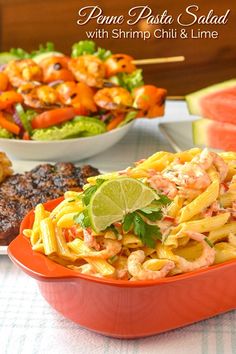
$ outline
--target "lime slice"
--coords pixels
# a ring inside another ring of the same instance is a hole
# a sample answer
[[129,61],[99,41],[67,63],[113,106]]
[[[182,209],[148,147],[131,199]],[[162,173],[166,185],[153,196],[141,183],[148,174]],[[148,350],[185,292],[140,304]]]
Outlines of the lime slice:
[[125,177],[115,179],[106,181],[99,187],[92,197],[88,209],[89,215],[94,231],[98,232],[104,230],[113,223],[122,220],[125,215],[139,209],[147,206],[155,199],[157,199],[157,194],[151,189],[141,182],[136,179]]

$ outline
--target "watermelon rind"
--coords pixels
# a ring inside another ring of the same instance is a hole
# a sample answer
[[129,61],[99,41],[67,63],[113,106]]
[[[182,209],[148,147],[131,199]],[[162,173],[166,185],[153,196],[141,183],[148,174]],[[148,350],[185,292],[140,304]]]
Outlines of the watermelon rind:
[[193,121],[192,125],[193,141],[195,145],[206,145],[208,144],[207,131],[208,126],[213,123],[210,120],[206,119],[198,119],[200,120]]
[[193,135],[193,141],[195,145],[200,146],[206,146],[212,149],[217,150],[232,151],[236,151],[236,138],[235,140],[236,132],[236,124],[226,123],[228,122],[215,121],[205,118],[197,120],[192,123]]
[[190,94],[185,97],[187,103],[188,109],[190,114],[195,115],[201,116],[202,114],[201,108],[200,101],[203,97],[216,92],[219,91],[235,87],[236,89],[236,79],[230,79],[232,80],[225,81],[221,83],[215,84],[211,86],[202,89],[198,91],[194,92]]

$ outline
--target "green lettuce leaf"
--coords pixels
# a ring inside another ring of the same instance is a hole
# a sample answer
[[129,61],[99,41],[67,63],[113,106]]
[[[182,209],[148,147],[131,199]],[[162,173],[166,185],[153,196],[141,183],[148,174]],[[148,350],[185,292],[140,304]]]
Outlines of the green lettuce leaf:
[[91,136],[101,134],[106,131],[106,125],[98,119],[93,117],[87,117],[79,116],[74,118],[74,119],[70,121],[57,126],[53,126],[49,128],[41,129],[37,129],[33,130],[32,137],[33,140],[60,140],[64,139],[75,138],[85,136]]
[[110,80],[111,81],[115,84],[125,88],[130,91],[132,91],[134,88],[142,86],[144,84],[143,80],[142,69],[138,69],[133,72],[129,74],[125,73],[120,73],[115,76],[111,77]]
[[88,40],[84,40],[86,41],[80,41],[72,45],[72,52],[71,57],[75,58],[80,56],[88,54],[89,55],[94,55],[104,61],[105,60],[112,54],[111,51],[105,49],[100,47],[96,48],[96,44],[94,41]]

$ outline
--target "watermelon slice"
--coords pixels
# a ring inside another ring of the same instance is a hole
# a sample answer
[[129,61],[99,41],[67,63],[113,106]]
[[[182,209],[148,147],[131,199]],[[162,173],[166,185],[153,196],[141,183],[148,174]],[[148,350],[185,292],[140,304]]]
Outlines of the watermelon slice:
[[188,106],[190,114],[196,115],[204,117],[218,121],[236,124],[236,79],[225,81],[225,82],[208,87],[193,93],[186,96],[186,99]]
[[206,119],[201,119],[193,122],[193,140],[196,145],[201,145],[224,150],[229,151],[236,151],[236,125],[228,123],[218,122],[212,120]]

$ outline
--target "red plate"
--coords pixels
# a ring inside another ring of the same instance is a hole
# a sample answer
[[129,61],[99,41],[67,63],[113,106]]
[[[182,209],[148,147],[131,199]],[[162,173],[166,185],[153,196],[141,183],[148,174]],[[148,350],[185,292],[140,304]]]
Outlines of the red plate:
[[[223,264],[211,266],[210,268],[153,281],[137,281],[133,282],[104,279],[82,275],[72,270],[66,268],[52,261],[42,254],[33,251],[28,239],[23,236],[22,229],[31,228],[34,218],[34,214],[32,210],[25,218],[21,225],[21,234],[8,246],[8,253],[11,260],[29,275],[37,280],[42,295],[51,306],[66,317],[82,326],[105,335],[122,338],[144,337],[187,325],[236,308],[236,284],[235,280],[236,268],[236,260],[230,261]],[[46,210],[52,210],[62,200],[62,198],[45,203]]]

